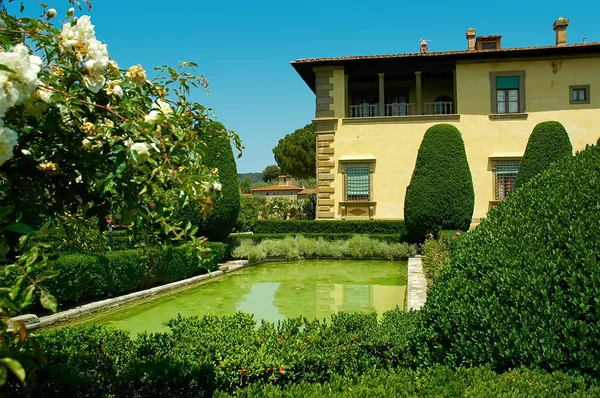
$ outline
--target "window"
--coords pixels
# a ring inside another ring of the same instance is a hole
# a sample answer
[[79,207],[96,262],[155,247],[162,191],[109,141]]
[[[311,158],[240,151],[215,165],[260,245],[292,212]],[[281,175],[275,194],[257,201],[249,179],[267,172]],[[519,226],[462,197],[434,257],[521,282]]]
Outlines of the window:
[[483,42],[482,45],[482,49],[496,49],[497,47],[497,43],[495,42]]
[[569,100],[570,104],[590,104],[590,85],[576,85],[569,87]]
[[518,161],[495,161],[495,201],[503,201],[514,189],[520,162]]
[[519,86],[520,84],[518,76],[507,76],[505,77],[496,77],[496,93],[497,113],[519,113]]
[[506,72],[490,73],[491,93],[491,114],[513,114],[525,112],[525,71],[517,71],[515,72]]
[[344,200],[350,202],[368,202],[372,201],[371,194],[371,189],[372,183],[371,179],[372,171],[371,163],[352,163],[344,165]]

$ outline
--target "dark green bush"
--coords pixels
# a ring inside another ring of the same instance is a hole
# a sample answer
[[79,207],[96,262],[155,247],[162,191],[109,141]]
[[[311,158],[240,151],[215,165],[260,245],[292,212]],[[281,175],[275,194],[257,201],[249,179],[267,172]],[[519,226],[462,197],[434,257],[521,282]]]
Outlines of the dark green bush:
[[471,222],[474,206],[474,192],[472,179],[461,134],[456,127],[446,124],[439,124],[429,128],[425,134],[418,152],[417,158],[410,184],[407,189],[404,207],[404,218],[410,242],[422,242],[425,238],[426,234],[431,233],[435,236],[439,230],[468,230]]
[[46,281],[41,285],[57,298],[61,305],[67,305],[108,296],[115,296],[142,289],[187,278],[200,273],[217,269],[219,263],[225,261],[229,254],[227,245],[223,243],[207,243],[203,246],[212,250],[203,255],[203,260],[199,261],[194,250],[182,247],[158,248],[146,248],[122,251],[106,252],[102,254],[76,254],[67,253],[59,254],[57,259],[53,261],[54,269],[59,271],[59,275]]
[[532,133],[529,138],[525,153],[519,166],[519,170],[515,186],[517,188],[523,185],[536,175],[547,169],[550,164],[572,154],[572,146],[567,133],[564,127],[561,123],[554,121],[547,121],[537,124],[534,128]]
[[240,203],[239,182],[236,165],[230,141],[226,133],[225,127],[220,122],[211,122],[211,127],[203,137],[206,143],[204,161],[207,167],[218,169],[219,180],[222,185],[221,195],[215,202],[213,209],[201,226],[199,233],[204,236],[208,237],[210,241],[221,242],[225,240],[234,227],[240,210]]
[[485,367],[455,370],[439,366],[418,370],[402,369],[380,372],[372,371],[359,377],[334,376],[331,381],[321,384],[305,382],[283,386],[274,386],[258,383],[243,389],[235,391],[235,396],[224,392],[217,392],[214,397],[270,397],[377,397],[381,398],[394,397],[517,397],[592,397],[600,395],[600,388],[587,389],[582,378],[559,373],[552,374],[538,370],[518,369],[500,375]]
[[600,241],[600,147],[592,146],[572,157],[568,157],[552,165],[493,209],[475,230],[466,235],[452,253],[452,261],[444,267],[428,295],[427,303],[422,310],[424,340],[418,339],[421,359],[445,364],[472,366],[487,364],[500,371],[523,365],[554,371],[558,370],[571,371],[590,377],[600,376],[600,311],[600,269],[599,265]]
[[240,196],[240,209],[234,230],[237,232],[249,232],[254,230],[255,224],[258,219],[258,213],[261,209],[262,204],[264,204],[264,200],[262,200],[257,197],[250,197]]
[[[310,321],[303,319],[288,319],[277,325],[264,321],[258,328],[249,314],[238,314],[224,317],[208,316],[201,318],[178,318],[169,322],[170,332],[140,335],[132,341],[122,333],[101,328],[63,329],[43,333],[39,340],[42,351],[46,353],[47,361],[37,373],[37,378],[28,384],[28,396],[41,396],[40,392],[51,392],[51,396],[76,395],[85,388],[85,374],[91,375],[88,396],[170,396],[185,397],[210,396],[217,389],[229,391],[258,382],[278,385],[294,382],[326,382],[335,374],[360,374],[373,369],[383,369],[410,365],[409,336],[418,325],[418,312],[408,313],[397,310],[384,314],[382,322],[377,322],[377,314],[340,314],[333,316],[330,322]],[[95,385],[104,384],[96,390]]]
[[253,232],[259,234],[305,234],[309,233],[324,234],[337,234],[341,233],[348,234],[405,234],[404,222],[400,220],[297,220],[258,220],[255,225]]
[[[349,233],[275,233],[273,234],[256,234],[230,235],[227,241],[229,247],[234,248],[239,245],[242,240],[248,239],[258,243],[267,239],[284,239],[287,237],[294,237],[300,235],[306,237],[306,238],[317,239],[321,237],[326,240],[330,241],[337,240],[347,240],[359,234]],[[399,234],[362,234],[368,236],[372,239],[387,242],[400,243],[404,242],[405,235]]]

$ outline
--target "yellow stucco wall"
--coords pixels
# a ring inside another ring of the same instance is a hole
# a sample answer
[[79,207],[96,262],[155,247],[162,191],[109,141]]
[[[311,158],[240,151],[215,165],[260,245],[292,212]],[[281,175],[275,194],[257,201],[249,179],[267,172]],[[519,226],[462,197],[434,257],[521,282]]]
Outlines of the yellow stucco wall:
[[[341,208],[339,204],[343,199],[343,178],[339,157],[375,158],[375,170],[373,176],[373,199],[376,203],[374,219],[403,219],[403,206],[406,188],[410,181],[421,140],[427,128],[438,123],[452,123],[462,132],[475,189],[476,202],[473,218],[484,218],[494,197],[494,184],[490,157],[502,153],[523,154],[532,129],[537,123],[549,120],[559,121],[566,127],[575,151],[583,149],[586,144],[595,143],[600,136],[600,132],[597,128],[600,114],[600,58],[575,59],[485,63],[470,63],[458,64],[456,70],[457,99],[460,119],[439,117],[435,120],[422,117],[413,118],[387,117],[355,119],[341,119],[341,109],[336,109],[335,115],[338,119],[335,139],[330,146],[336,151],[332,156],[335,192],[333,196],[335,218],[341,218]],[[488,116],[491,112],[490,72],[525,71],[526,118],[493,120]],[[569,85],[590,85],[591,100],[589,105],[569,105]],[[332,94],[335,98],[343,98],[344,85],[335,84]],[[430,84],[423,83],[423,101],[428,101],[427,93],[434,91]],[[453,88],[444,83],[443,92]],[[333,80],[338,76],[340,72],[336,70]]]

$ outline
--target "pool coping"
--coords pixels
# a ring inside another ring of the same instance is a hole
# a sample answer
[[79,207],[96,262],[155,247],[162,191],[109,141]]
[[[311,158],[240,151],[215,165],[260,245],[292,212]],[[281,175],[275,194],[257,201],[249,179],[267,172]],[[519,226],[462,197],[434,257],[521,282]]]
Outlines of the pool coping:
[[[291,261],[282,257],[273,257],[253,262],[246,260],[232,260],[219,265],[219,270],[200,275],[148,289],[98,301],[86,304],[50,315],[39,317],[34,314],[26,314],[11,318],[8,324],[9,331],[14,329],[15,323],[20,322],[29,330],[42,329],[62,323],[68,322],[81,317],[112,308],[128,303],[199,282],[204,280],[208,280],[243,268],[269,262]],[[408,258],[407,306],[407,311],[420,308],[424,302],[423,293],[419,279],[418,269],[420,266],[420,277],[424,286],[424,293],[426,298],[426,284],[420,259]],[[364,258],[358,260],[386,260],[383,258]],[[418,260],[418,264],[414,261],[410,260]]]

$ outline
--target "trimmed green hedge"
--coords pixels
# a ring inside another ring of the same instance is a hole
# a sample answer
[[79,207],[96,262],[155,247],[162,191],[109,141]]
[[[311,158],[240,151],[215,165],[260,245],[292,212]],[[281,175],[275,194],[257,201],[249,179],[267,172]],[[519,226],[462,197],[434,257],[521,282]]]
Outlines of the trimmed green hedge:
[[410,366],[412,359],[408,347],[407,336],[417,327],[419,314],[396,310],[383,315],[382,321],[378,323],[376,314],[334,314],[329,322],[288,319],[276,325],[268,322],[258,324],[250,315],[240,313],[223,317],[211,316],[174,319],[168,323],[171,332],[140,335],[132,339],[127,332],[101,327],[60,329],[43,333],[38,338],[38,343],[47,360],[35,374],[28,372],[29,381],[25,391],[15,383],[10,383],[3,388],[5,392],[19,390],[26,396],[118,396],[187,397],[210,396],[216,390],[231,391],[258,382],[280,385],[295,382],[326,382],[335,374],[360,374],[371,370]]
[[444,267],[429,292],[426,304],[421,311],[424,322],[421,336],[415,340],[422,348],[421,354],[428,363],[434,362],[452,366],[488,364],[494,369],[501,371],[520,366],[532,366],[552,371],[561,370],[573,372],[589,377],[600,376],[600,284],[600,147],[592,146],[572,157],[567,157],[553,164],[490,211],[478,228],[463,237],[452,253],[452,261]]
[[405,229],[403,220],[258,220],[254,227],[254,233],[261,234],[305,234],[309,233],[324,234],[396,234],[405,235]]
[[426,131],[417,155],[415,167],[410,183],[407,188],[404,206],[404,217],[410,242],[422,242],[427,234],[431,233],[435,236],[439,230],[468,230],[471,222],[474,208],[474,189],[463,140],[461,134],[457,128],[448,124],[439,124],[431,127]]
[[210,168],[217,168],[220,182],[222,184],[221,195],[214,203],[214,207],[199,229],[199,234],[208,237],[209,241],[221,242],[225,240],[234,227],[240,210],[240,201],[239,182],[235,160],[229,137],[227,135],[225,127],[219,122],[211,121],[208,131],[202,138],[206,141],[206,147],[203,160],[206,166]]
[[218,391],[214,396],[215,398],[236,397],[267,397],[271,398],[282,397],[355,397],[359,398],[368,397],[386,398],[391,397],[522,397],[600,397],[600,388],[596,387],[588,388],[581,377],[558,373],[551,374],[543,371],[520,368],[500,375],[485,367],[455,369],[439,366],[429,368],[414,370],[408,369],[388,370],[381,372],[372,371],[360,377],[342,376],[334,376],[331,381],[322,384],[305,382],[283,386],[275,386],[258,383],[244,389],[236,390],[234,394]]
[[284,239],[288,237],[305,236],[303,237],[314,239],[322,238],[329,241],[338,240],[347,240],[357,235],[365,235],[372,239],[386,242],[399,243],[403,243],[405,236],[401,234],[366,234],[344,233],[274,233],[272,234],[254,234],[234,235],[230,235],[227,241],[228,244],[233,247],[237,246],[243,240],[247,239],[257,243],[267,239]]
[[572,154],[572,146],[568,135],[564,127],[561,123],[554,121],[547,121],[537,124],[534,128],[532,133],[529,138],[527,146],[522,160],[520,164],[517,179],[515,185],[515,189],[523,185],[532,178],[543,171],[547,169],[550,164]]
[[115,296],[187,278],[197,274],[217,269],[219,263],[225,261],[228,257],[228,249],[226,243],[207,243],[203,246],[212,250],[204,256],[200,262],[195,251],[184,247],[158,248],[149,248],[107,252],[99,254],[65,253],[59,254],[56,259],[52,261],[54,269],[60,271],[59,275],[43,282],[42,286],[49,292],[59,299],[61,305],[78,303],[103,297]]

